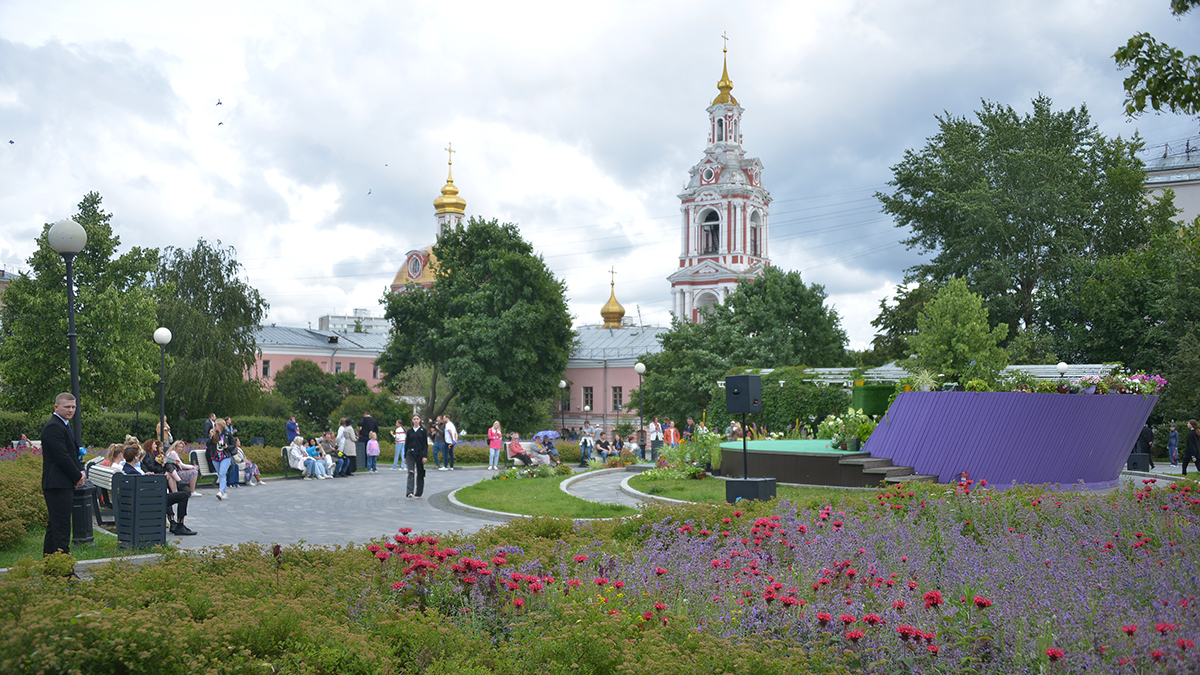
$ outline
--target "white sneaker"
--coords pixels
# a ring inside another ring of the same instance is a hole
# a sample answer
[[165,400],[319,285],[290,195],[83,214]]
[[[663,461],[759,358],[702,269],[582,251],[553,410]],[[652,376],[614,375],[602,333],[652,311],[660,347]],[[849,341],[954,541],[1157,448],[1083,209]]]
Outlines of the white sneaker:
[[191,493],[191,497],[200,497],[204,496],[202,492],[201,494],[199,491]]
[[308,475],[307,475],[302,479],[306,481],[313,480],[315,479],[312,476]]
[[224,492],[217,492],[216,496],[218,500],[223,500],[226,496]]

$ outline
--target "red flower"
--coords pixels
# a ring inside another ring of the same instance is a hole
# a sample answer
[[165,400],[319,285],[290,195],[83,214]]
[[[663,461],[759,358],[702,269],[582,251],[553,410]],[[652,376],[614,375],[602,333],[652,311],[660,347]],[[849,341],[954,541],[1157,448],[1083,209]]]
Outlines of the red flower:
[[582,563],[588,560],[588,556],[582,554],[574,556],[574,562],[578,563]]
[[594,583],[598,586],[602,587],[608,584],[608,579],[603,577],[599,577],[594,579]]
[[392,584],[392,589],[394,590],[398,590],[404,587],[404,582],[396,582]]
[[839,618],[845,625],[849,625],[857,622],[857,619],[853,615],[849,614],[842,614]]
[[863,632],[860,630],[856,630],[845,633],[846,640],[847,639],[853,643],[855,643],[864,636]]
[[923,595],[924,605],[925,609],[942,605],[944,601],[940,591],[933,590],[927,592]]
[[525,601],[521,598],[517,598],[513,600],[513,604],[514,606],[519,608],[524,606],[525,605]]
[[573,579],[567,580],[567,584],[572,587],[578,587],[582,584],[579,580]]
[[660,567],[656,567],[655,569],[655,573],[658,577],[667,573],[667,569]]
[[618,581],[613,582],[613,586],[618,589],[622,589],[625,587],[625,583],[622,581],[618,580]]
[[739,510],[738,511],[734,511],[734,516],[739,517],[743,515],[743,512]]
[[386,561],[392,555],[386,551],[380,551],[374,555],[381,561]]
[[401,527],[403,528],[399,528],[398,532],[403,535],[407,535],[411,533],[412,532],[412,528],[406,527]]
[[1161,634],[1165,636],[1168,633],[1174,630],[1177,626],[1173,624],[1164,622],[1160,622],[1155,624],[1155,629]]
[[666,605],[660,602],[656,602],[654,605],[654,609],[657,611],[661,612],[667,609]]
[[920,632],[915,629],[911,626],[902,624],[897,627],[896,631],[902,641],[908,641],[912,637],[917,637],[919,640]]
[[819,612],[816,617],[821,626],[824,627],[833,619],[832,615],[826,612]]
[[1179,648],[1183,651],[1185,651],[1189,648],[1194,647],[1194,643],[1193,640],[1180,638],[1176,643]]
[[935,656],[937,655],[940,650],[940,647],[936,645],[930,645],[926,647],[927,652]]
[[865,614],[862,621],[869,625],[874,626],[883,623],[883,619],[877,614]]
[[1137,625],[1127,625],[1122,627],[1122,631],[1128,636],[1132,636],[1136,633],[1137,629]]
[[650,621],[653,617],[653,612],[652,612],[648,610],[644,612],[643,611],[642,618],[644,621]]
[[1060,649],[1054,648],[1046,648],[1045,653],[1049,658],[1051,662],[1055,662],[1061,659],[1065,656],[1064,652]]
[[901,599],[893,601],[892,606],[894,609],[902,611],[906,607],[906,602]]
[[974,598],[974,603],[978,608],[983,609],[992,606],[992,601],[981,596],[977,595]]
[[1163,651],[1155,650],[1151,652],[1152,661],[1156,662],[1160,662],[1163,657]]
[[381,547],[377,545],[370,545],[372,546],[368,546],[367,550],[373,554],[379,552],[381,549]]

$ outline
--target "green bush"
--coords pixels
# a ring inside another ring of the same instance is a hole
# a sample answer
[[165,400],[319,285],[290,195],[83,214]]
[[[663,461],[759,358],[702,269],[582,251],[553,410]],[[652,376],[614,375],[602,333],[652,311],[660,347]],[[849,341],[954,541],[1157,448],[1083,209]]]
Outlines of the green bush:
[[0,462],[0,546],[6,546],[22,539],[30,527],[45,527],[47,512],[41,489],[42,462],[40,455],[29,454],[11,461]]
[[0,445],[7,445],[10,441],[19,439],[21,434],[25,433],[31,439],[40,439],[40,432],[45,420],[36,421],[33,415],[27,413],[0,411]]

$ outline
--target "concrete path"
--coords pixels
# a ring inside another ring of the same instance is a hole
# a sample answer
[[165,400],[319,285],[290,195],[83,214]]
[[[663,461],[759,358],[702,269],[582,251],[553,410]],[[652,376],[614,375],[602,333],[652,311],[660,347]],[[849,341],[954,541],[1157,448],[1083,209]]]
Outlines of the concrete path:
[[186,524],[200,534],[187,537],[167,537],[179,546],[191,549],[209,546],[255,541],[265,545],[303,542],[315,545],[344,545],[351,542],[362,543],[374,538],[396,534],[399,527],[411,527],[414,534],[431,534],[457,531],[474,532],[486,525],[506,522],[510,518],[484,515],[454,508],[445,497],[450,491],[489,478],[493,472],[473,467],[446,471],[427,471],[424,498],[408,499],[405,495],[407,473],[383,468],[376,475],[358,471],[352,477],[323,480],[269,480],[263,485],[229,490],[227,500],[216,500],[216,488],[201,488],[202,497],[191,498]]
[[622,491],[621,483],[632,474],[625,471],[617,471],[593,476],[587,476],[579,479],[568,486],[567,492],[572,495],[588,501],[603,503],[616,504],[637,508],[643,501]]

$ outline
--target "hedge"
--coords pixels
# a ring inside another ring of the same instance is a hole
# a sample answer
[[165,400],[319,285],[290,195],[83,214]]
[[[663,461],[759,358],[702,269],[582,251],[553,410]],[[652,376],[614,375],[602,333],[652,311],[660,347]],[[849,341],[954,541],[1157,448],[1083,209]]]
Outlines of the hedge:
[[27,530],[32,527],[44,527],[46,523],[47,511],[41,488],[42,463],[40,453],[30,453],[15,459],[0,462],[0,548],[24,539]]

